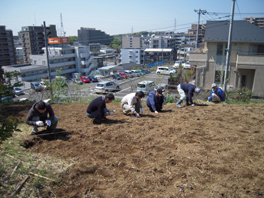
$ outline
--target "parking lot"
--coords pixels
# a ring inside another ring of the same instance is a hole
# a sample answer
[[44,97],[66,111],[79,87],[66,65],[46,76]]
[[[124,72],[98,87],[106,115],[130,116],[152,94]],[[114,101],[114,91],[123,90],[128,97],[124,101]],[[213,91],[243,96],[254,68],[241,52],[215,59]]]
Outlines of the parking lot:
[[[148,74],[138,77],[136,77],[120,80],[113,79],[112,77],[108,77],[98,78],[99,82],[106,81],[111,81],[116,83],[119,84],[120,90],[112,92],[115,96],[116,98],[121,99],[127,94],[129,93],[136,92],[137,88],[137,83],[145,80],[154,81],[155,85],[157,85],[163,83],[168,84],[168,81],[169,75],[157,75],[155,71],[153,71],[149,74]],[[78,85],[78,93],[80,97],[91,96],[94,98],[105,94],[99,94],[95,93],[95,86],[99,83],[95,82],[92,82],[81,85]],[[25,98],[32,101],[34,100],[38,101],[42,99],[43,100],[49,99],[46,93],[44,92],[36,92],[31,89],[28,89],[24,90],[25,95],[21,95],[14,98],[15,101],[18,100]],[[77,86],[69,82],[69,93],[73,94],[74,93]]]

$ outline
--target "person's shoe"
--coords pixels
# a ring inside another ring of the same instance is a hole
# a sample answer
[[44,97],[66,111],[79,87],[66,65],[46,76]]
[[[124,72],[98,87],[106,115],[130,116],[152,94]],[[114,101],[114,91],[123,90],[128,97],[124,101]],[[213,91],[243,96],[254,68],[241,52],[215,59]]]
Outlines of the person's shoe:
[[127,115],[127,113],[123,111],[123,115]]
[[98,125],[102,124],[101,123],[96,121],[93,121],[93,124]]
[[31,135],[34,135],[38,133],[34,131],[33,131],[32,130]]
[[180,104],[175,105],[179,108],[181,108]]

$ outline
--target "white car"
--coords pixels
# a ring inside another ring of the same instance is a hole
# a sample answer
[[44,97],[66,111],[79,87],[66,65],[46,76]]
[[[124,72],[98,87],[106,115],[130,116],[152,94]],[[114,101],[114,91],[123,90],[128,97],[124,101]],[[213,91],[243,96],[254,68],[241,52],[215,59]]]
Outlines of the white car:
[[177,60],[173,66],[173,68],[177,68],[181,66],[182,66],[182,60]]
[[163,74],[167,75],[165,74],[170,75],[171,75],[176,73],[177,72],[169,67],[165,66],[158,66],[156,72],[157,75]]
[[15,95],[24,95],[24,94],[23,90],[19,87],[14,87],[13,90]]
[[189,61],[188,61],[184,63],[182,63],[182,66],[186,69],[190,69],[191,68],[191,64],[190,66]]

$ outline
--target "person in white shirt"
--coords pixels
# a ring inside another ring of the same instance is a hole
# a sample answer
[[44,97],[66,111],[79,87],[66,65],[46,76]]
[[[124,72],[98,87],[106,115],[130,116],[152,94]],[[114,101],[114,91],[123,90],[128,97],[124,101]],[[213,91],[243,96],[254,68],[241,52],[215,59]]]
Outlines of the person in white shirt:
[[[121,106],[123,109],[123,113],[124,115],[128,115],[129,112],[132,112],[132,116],[139,118],[142,116],[138,113],[140,113],[140,109],[141,109],[141,113],[145,112],[144,111],[142,107],[141,99],[145,96],[144,92],[140,91],[139,92],[127,94],[126,97],[125,95],[121,102]],[[135,104],[135,108],[133,107]]]

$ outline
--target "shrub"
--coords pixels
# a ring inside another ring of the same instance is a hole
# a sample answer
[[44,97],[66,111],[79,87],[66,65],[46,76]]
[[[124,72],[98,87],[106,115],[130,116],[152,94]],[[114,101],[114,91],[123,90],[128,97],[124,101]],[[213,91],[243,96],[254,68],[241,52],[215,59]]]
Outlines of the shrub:
[[18,129],[17,130],[17,125],[18,123],[22,123],[24,122],[17,120],[19,119],[12,116],[9,116],[7,120],[2,123],[0,130],[0,140],[3,141],[8,138],[11,137],[12,137],[13,132],[16,131],[22,131]]

